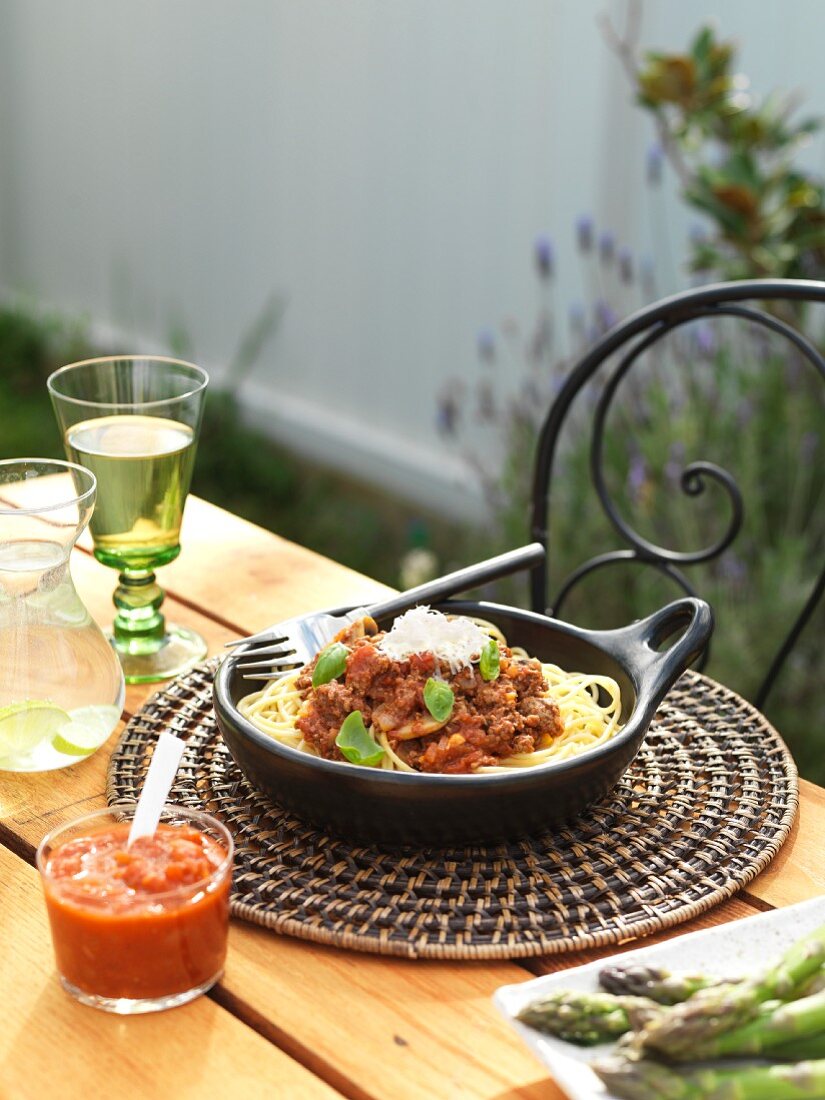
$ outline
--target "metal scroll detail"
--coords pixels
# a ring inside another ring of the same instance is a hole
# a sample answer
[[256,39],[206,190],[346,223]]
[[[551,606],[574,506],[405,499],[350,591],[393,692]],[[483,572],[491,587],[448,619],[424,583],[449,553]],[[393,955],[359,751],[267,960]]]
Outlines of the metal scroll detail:
[[[680,489],[688,497],[698,497],[712,482],[722,490],[728,514],[720,535],[711,543],[691,552],[662,547],[640,535],[621,515],[606,483],[604,445],[607,418],[620,385],[640,356],[678,327],[703,318],[734,317],[770,330],[786,338],[813,367],[825,384],[825,360],[816,347],[785,321],[759,309],[736,303],[748,300],[825,300],[825,283],[788,280],[757,280],[706,287],[685,293],[642,310],[608,333],[571,372],[548,413],[539,438],[534,472],[532,536],[547,547],[552,516],[552,472],[559,434],[576,395],[610,358],[624,350],[623,357],[606,382],[594,411],[590,461],[591,477],[601,507],[624,546],[589,558],[559,583],[555,594],[548,602],[548,573],[547,562],[532,575],[532,607],[558,616],[570,592],[588,575],[620,563],[651,567],[671,580],[684,594],[697,595],[683,568],[717,559],[733,542],[741,530],[745,509],[742,492],[731,472],[712,462],[693,462],[681,472]],[[804,627],[825,591],[825,566],[807,600],[776,653],[754,699],[757,706],[762,707],[769,692]]]

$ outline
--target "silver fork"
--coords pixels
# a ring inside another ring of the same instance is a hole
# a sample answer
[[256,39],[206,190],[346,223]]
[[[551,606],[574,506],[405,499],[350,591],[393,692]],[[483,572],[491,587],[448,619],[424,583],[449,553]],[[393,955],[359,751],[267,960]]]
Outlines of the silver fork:
[[540,563],[544,557],[544,546],[537,542],[504,553],[423,584],[368,607],[360,607],[341,615],[332,615],[320,612],[292,618],[249,637],[226,643],[228,647],[243,646],[243,650],[229,656],[230,661],[244,657],[267,658],[237,665],[242,670],[268,669],[268,672],[244,671],[244,678],[250,680],[272,680],[306,664],[344,627],[367,616],[377,619],[392,617],[421,603],[437,602],[451,595]]

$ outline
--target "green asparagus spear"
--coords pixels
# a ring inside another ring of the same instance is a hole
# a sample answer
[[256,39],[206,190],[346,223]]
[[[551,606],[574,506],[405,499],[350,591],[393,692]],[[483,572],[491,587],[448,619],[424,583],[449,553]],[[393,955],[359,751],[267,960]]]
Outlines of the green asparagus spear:
[[617,997],[601,992],[589,993],[563,990],[531,1002],[517,1015],[520,1021],[540,1031],[580,1045],[590,1045],[611,1040],[635,1028],[640,1028],[655,1013],[661,1011],[661,1007],[649,999],[629,996]]
[[[520,1020],[538,1030],[580,1045],[589,1045],[604,1042],[645,1026],[656,1014],[666,1009],[654,999],[628,994],[591,993],[562,990],[529,1004],[519,1015]],[[775,1000],[762,1003],[756,1017],[748,1025],[719,1037],[719,1053],[733,1053],[741,1049],[750,1052],[769,1048],[765,1046],[748,1045],[752,1034],[744,1028],[756,1028],[757,1036],[761,1038],[761,1023],[785,1003]],[[802,1053],[791,1059],[825,1057],[825,1048],[820,1047],[808,1036],[807,1015],[802,1025],[794,1025],[793,1031]],[[790,1040],[783,1032],[767,1040],[773,1050],[773,1043],[783,1045]],[[820,990],[821,982],[809,983],[811,989]],[[695,1051],[690,1051],[690,1057],[698,1057]]]
[[817,972],[806,982],[802,985],[796,995],[797,997],[813,995],[825,989],[825,964],[824,967]]
[[653,1060],[616,1057],[596,1062],[591,1066],[611,1093],[625,1100],[814,1100],[825,1096],[825,1060],[802,1062],[795,1065],[751,1066],[726,1069],[703,1068],[681,1073]]
[[825,1032],[802,1039],[795,1040],[772,1047],[764,1056],[773,1060],[787,1063],[810,1060],[825,1059]]
[[[688,999],[700,990],[725,983],[738,983],[744,979],[731,979],[706,974],[671,971],[664,968],[631,964],[617,964],[603,968],[599,974],[599,983],[604,990],[615,995],[626,995],[646,997],[663,1005],[673,1005]],[[821,969],[799,990],[807,995],[825,987],[825,973]]]
[[637,965],[625,965],[619,964],[604,968],[599,975],[599,983],[608,992],[618,995],[630,995],[647,997],[663,1005],[672,1005],[686,1000],[701,989],[719,985],[724,979],[701,974],[692,974],[673,972],[660,968]]
[[723,1033],[693,1046],[687,1054],[683,1051],[671,1056],[681,1060],[700,1060],[735,1055],[769,1054],[774,1047],[793,1041],[807,1040],[813,1037],[825,1035],[825,991],[791,1002],[780,1002],[773,1011],[759,1015],[740,1027]]
[[695,1052],[717,1036],[740,1027],[759,1015],[762,1003],[772,999],[789,1000],[798,994],[821,969],[825,960],[825,926],[794,944],[774,966],[755,979],[738,983],[725,983],[698,991],[689,1000],[674,1006],[650,1020],[640,1032],[638,1040],[642,1048],[658,1052],[670,1058],[683,1059],[696,1056]]

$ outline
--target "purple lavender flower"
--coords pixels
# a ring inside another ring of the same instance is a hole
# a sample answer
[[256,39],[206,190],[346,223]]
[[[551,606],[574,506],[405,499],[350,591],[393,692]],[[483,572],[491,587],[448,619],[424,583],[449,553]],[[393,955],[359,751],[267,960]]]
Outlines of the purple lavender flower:
[[646,166],[647,182],[653,186],[661,182],[664,160],[664,150],[659,142],[654,142],[648,147],[646,161]]
[[748,572],[746,563],[732,551],[727,551],[719,560],[718,570],[720,577],[726,581],[734,588],[741,588],[747,579]]
[[619,249],[617,260],[618,259],[619,272],[621,280],[626,284],[632,283],[633,279],[633,258],[631,250],[627,247],[623,247]]
[[606,300],[600,299],[595,304],[594,311],[597,324],[600,333],[604,333],[613,327],[618,323],[618,315]]
[[609,231],[604,231],[600,234],[599,241],[599,256],[601,261],[606,264],[610,264],[613,260],[615,253],[615,248],[616,244],[614,234]]
[[643,456],[637,452],[631,458],[628,470],[627,479],[627,487],[629,494],[634,501],[639,500],[648,482],[648,477],[647,466]]
[[576,226],[576,235],[579,248],[584,252],[590,252],[593,246],[595,227],[593,219],[590,215],[582,215],[577,219]]
[[548,279],[554,274],[555,262],[555,251],[553,241],[548,235],[542,234],[536,238],[534,249],[537,268],[540,275],[543,279]]
[[707,359],[712,359],[716,353],[717,347],[717,342],[715,333],[712,325],[708,323],[700,323],[694,326],[694,332],[695,352],[701,357]]
[[494,361],[496,346],[495,334],[491,328],[482,328],[477,335],[477,348],[479,356],[481,360],[488,363]]
[[685,451],[685,447],[683,442],[677,440],[672,443],[670,447],[668,460],[664,467],[665,476],[674,484],[680,482],[684,467]]

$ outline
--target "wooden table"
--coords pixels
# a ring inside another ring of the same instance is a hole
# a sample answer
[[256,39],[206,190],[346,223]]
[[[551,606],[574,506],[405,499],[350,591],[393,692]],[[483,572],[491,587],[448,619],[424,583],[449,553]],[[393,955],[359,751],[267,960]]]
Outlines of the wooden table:
[[[112,1016],[75,1004],[58,985],[38,877],[32,865],[35,847],[48,828],[104,804],[106,765],[116,739],[74,768],[37,775],[0,774],[0,932],[3,942],[0,1001],[5,1009],[0,1034],[0,1097],[15,1100],[53,1096],[65,1100],[103,1093],[118,1098],[302,1097],[401,1098],[559,1098],[563,1096],[495,1011],[490,998],[497,986],[595,959],[599,952],[584,952],[525,963],[446,963],[396,960],[320,947],[233,920],[225,978],[210,994],[171,1012],[131,1018]],[[367,600],[387,592],[382,586],[196,499],[189,499],[184,525],[182,557],[162,571],[167,614],[202,631],[214,652],[227,639],[312,608]],[[821,838],[825,833],[825,791],[803,781],[801,809],[793,834],[769,868],[737,897],[661,937],[716,924],[821,894],[825,888]],[[92,559],[87,543],[74,554],[72,570],[80,594],[99,623],[109,621],[115,574]],[[128,689],[124,719],[135,712],[154,689],[135,685]]]

